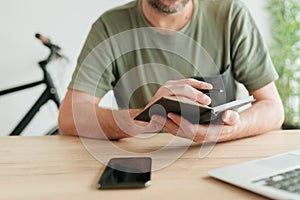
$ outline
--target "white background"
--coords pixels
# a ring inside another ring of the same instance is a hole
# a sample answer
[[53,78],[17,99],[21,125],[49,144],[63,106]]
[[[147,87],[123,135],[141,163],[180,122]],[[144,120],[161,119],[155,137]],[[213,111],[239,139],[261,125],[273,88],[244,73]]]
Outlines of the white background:
[[[66,81],[58,83],[64,88],[74,68],[78,54],[79,54],[92,23],[99,17],[99,15],[108,9],[128,2],[129,0],[108,1],[106,0],[55,0],[48,1],[44,0],[28,0],[24,1],[16,0],[10,0],[8,1],[0,0],[0,24],[1,28],[0,35],[1,40],[0,51],[0,90],[2,90],[38,80],[42,78],[42,74],[36,63],[44,58],[48,53],[48,49],[42,45],[39,41],[34,38],[35,33],[42,33],[49,37],[53,43],[59,44],[63,49],[64,54],[68,56],[70,60],[69,63],[61,62],[53,64],[49,67],[57,73],[59,78]],[[13,128],[40,95],[44,88],[42,85],[25,91],[7,95],[0,97],[0,135],[8,135]],[[54,126],[57,120],[57,111],[53,103],[48,103],[46,107],[41,110],[29,127],[25,129],[23,135],[42,135]],[[269,17],[265,9],[266,1],[258,0],[243,0],[250,10],[257,23],[260,30],[267,43],[270,43],[271,39],[269,32],[270,27],[269,22]],[[109,97],[103,104],[110,105],[111,103]]]

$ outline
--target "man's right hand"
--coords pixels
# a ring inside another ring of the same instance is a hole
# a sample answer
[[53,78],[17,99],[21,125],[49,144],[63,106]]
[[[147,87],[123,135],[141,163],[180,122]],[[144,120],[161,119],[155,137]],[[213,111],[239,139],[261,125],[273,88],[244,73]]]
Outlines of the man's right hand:
[[171,80],[166,82],[165,84],[161,86],[153,97],[147,105],[146,107],[151,104],[155,101],[164,96],[174,96],[172,97],[183,99],[187,99],[204,105],[208,105],[212,102],[211,101],[210,97],[198,90],[203,89],[208,89],[206,90],[212,89],[212,85],[208,83],[194,79],[190,78],[191,79]]

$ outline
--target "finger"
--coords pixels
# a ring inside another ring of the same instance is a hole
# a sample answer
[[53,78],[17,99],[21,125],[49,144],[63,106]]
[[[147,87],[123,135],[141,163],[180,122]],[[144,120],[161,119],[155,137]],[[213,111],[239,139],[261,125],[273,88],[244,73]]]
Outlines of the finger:
[[164,121],[165,121],[165,117],[164,119],[162,116],[161,123],[159,123],[156,121],[151,119],[150,122],[136,121],[135,120],[135,124],[137,127],[137,131],[146,133],[151,132],[156,132],[162,130]]
[[212,84],[202,81],[197,80],[192,78],[188,79],[185,79],[185,82],[193,87],[197,89],[205,89],[209,90],[214,88],[213,87]]
[[180,84],[168,85],[164,86],[167,91],[165,94],[177,97],[177,98],[184,97],[192,101],[193,101],[197,102],[201,104],[208,105],[211,103],[211,100],[209,96],[201,92],[190,85],[185,83],[184,84]]
[[198,90],[204,89],[205,90],[209,90],[213,89],[213,85],[209,83],[202,81],[197,80],[193,78],[189,79],[186,79],[186,83],[193,87],[197,92],[197,98],[198,102],[205,105],[209,105],[211,102],[211,98]]
[[165,124],[167,119],[165,117],[158,115],[154,115],[151,117],[150,124],[154,124],[152,125],[156,126],[158,125],[161,129],[164,127],[164,123]]
[[191,123],[187,120],[180,116],[173,113],[169,113],[168,116],[179,128],[179,134],[184,137],[194,141],[198,139],[196,137],[198,133],[197,129],[198,130],[197,125],[195,125]]
[[149,125],[148,125],[144,131],[145,132],[157,132],[163,129],[163,124],[155,122],[156,121],[150,121]]
[[224,112],[222,116],[222,119],[226,126],[227,125],[234,125],[238,123],[240,119],[239,113],[231,110],[228,110]]
[[179,126],[179,130],[183,130],[181,131],[185,132],[180,134],[181,136],[192,140],[197,143],[210,142],[214,142],[220,140],[223,136],[227,137],[226,134],[224,136],[222,135],[223,125],[210,125],[206,124],[202,125],[198,124],[192,124],[190,123],[185,119],[175,114],[169,112],[168,117],[175,123]]
[[179,127],[179,126],[169,119],[168,118],[164,126],[163,130],[169,133],[170,133],[175,136],[178,136],[183,137],[181,136],[182,132]]
[[181,125],[181,121],[184,119],[182,117],[178,115],[173,113],[169,113],[168,115],[168,119],[169,118],[175,123],[179,126]]
[[155,115],[150,119],[152,120],[159,124],[163,125],[163,130],[176,136],[177,132],[178,134],[179,127],[175,123],[170,120],[157,115]]
[[189,79],[172,80],[166,82],[165,85],[183,84],[187,84],[197,89],[206,89],[208,90],[213,89],[213,85],[209,83],[192,78],[187,78]]
[[137,123],[135,121],[135,132],[131,131],[129,135],[134,136],[136,134],[143,133],[147,133],[156,132],[162,130],[162,125],[154,122],[149,123],[145,124]]
[[209,96],[195,89],[192,89],[197,91],[193,91],[196,93],[197,93],[197,102],[204,105],[208,105],[211,104],[211,98]]

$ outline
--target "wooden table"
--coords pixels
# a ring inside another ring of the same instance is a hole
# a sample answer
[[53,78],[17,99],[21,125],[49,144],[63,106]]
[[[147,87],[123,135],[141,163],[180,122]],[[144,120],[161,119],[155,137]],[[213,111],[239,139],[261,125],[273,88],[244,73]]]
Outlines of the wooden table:
[[264,157],[300,148],[300,131],[275,131],[258,136],[235,141],[217,144],[207,156],[199,159],[199,149],[203,146],[193,144],[178,158],[161,169],[152,172],[152,186],[142,189],[112,190],[96,190],[97,181],[104,169],[104,165],[99,161],[93,150],[101,146],[103,155],[113,154],[113,151],[105,152],[106,146],[109,143],[126,150],[145,154],[155,151],[162,154],[157,160],[162,162],[175,152],[181,150],[187,141],[183,139],[167,150],[167,154],[159,149],[175,138],[169,134],[149,135],[148,138],[132,138],[113,142],[94,140],[82,139],[76,137],[56,136],[26,137],[0,137],[0,144],[0,199],[6,200],[13,199],[44,199],[65,199],[69,200],[84,199],[88,200],[113,199],[161,199],[260,199],[266,199],[260,196],[214,179],[208,176],[207,171],[211,169],[250,160]]

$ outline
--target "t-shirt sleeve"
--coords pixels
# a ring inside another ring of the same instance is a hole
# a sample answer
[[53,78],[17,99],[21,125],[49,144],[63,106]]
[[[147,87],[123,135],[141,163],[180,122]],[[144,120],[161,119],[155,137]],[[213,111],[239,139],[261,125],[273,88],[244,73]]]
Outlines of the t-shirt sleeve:
[[70,82],[68,88],[82,91],[101,98],[110,90],[112,89],[115,78],[113,70],[113,56],[111,50],[107,32],[104,24],[100,17],[92,26],[84,45],[79,56],[77,61],[77,65]]
[[269,54],[268,50],[258,29],[256,24],[253,19],[249,11],[243,3],[238,3],[236,9],[232,12],[231,33],[231,57],[233,70],[233,74],[236,80],[241,83],[245,85],[249,92],[253,92],[274,81],[279,77],[274,67]]

